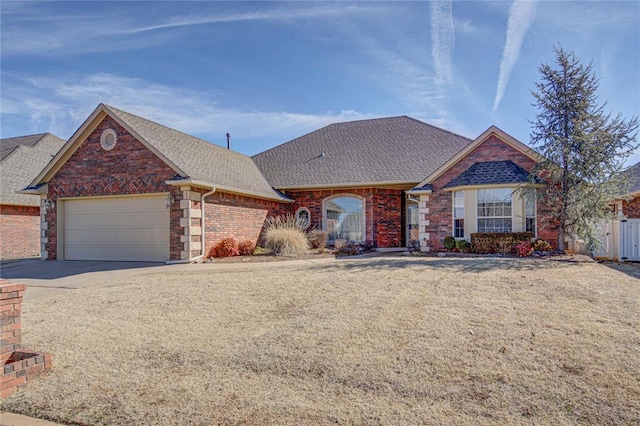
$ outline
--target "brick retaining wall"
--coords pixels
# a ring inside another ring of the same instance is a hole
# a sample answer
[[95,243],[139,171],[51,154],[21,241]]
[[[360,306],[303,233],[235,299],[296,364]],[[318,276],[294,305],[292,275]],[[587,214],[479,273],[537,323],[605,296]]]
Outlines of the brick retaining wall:
[[7,396],[37,377],[51,370],[52,366],[52,355],[48,353],[40,353],[23,349],[21,340],[22,334],[21,314],[23,297],[26,288],[25,284],[15,284],[0,278],[0,363],[2,370],[0,370],[0,398]]

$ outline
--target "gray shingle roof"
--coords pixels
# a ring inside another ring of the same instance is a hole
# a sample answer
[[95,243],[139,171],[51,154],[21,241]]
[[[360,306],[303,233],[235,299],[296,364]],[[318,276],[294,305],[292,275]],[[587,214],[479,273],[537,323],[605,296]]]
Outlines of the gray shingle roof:
[[529,181],[529,174],[526,170],[509,160],[505,161],[477,162],[445,185],[444,188],[448,188],[472,185],[506,184],[525,183]]
[[472,141],[469,139],[406,116],[394,117],[332,124],[256,155],[252,158],[272,186],[279,188],[383,182],[420,182]]
[[250,157],[226,149],[206,141],[156,123],[110,106],[103,105],[109,112],[126,124],[141,137],[169,160],[186,173],[185,177],[210,183],[223,188],[246,194],[252,194],[273,199],[284,200],[280,193],[274,191]]
[[0,203],[20,205],[39,206],[40,202],[37,196],[15,193],[15,191],[23,189],[29,185],[60,149],[66,141],[48,133],[34,135],[4,139],[0,139],[0,150],[2,154],[0,160]]
[[640,192],[640,162],[626,169],[624,172],[628,180],[629,185],[629,189],[628,193],[635,193]]

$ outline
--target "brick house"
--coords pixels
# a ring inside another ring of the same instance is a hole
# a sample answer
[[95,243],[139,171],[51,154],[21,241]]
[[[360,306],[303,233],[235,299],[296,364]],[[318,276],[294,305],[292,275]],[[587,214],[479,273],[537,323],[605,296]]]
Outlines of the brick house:
[[[542,207],[520,198],[512,191],[526,180],[538,154],[493,126],[474,141],[405,116],[333,124],[253,156],[247,157],[101,103],[53,159],[23,192],[40,196],[43,207],[41,256],[46,259],[138,260],[190,262],[201,258],[224,236],[257,241],[266,216],[290,213],[329,233],[329,240],[371,241],[379,249],[401,248],[411,240],[419,240],[423,250],[430,250],[444,234],[467,238],[470,233],[481,229],[508,232],[532,228],[535,235],[553,241],[553,232],[539,227]],[[476,217],[478,199],[483,201],[482,207],[499,213]]]
[[24,192],[39,195],[43,206],[41,219],[44,232],[41,241],[41,255],[42,259],[82,260],[194,261],[206,255],[211,246],[224,237],[257,240],[266,216],[286,211],[291,201],[271,188],[250,158],[101,103]]
[[16,193],[28,185],[47,164],[63,145],[65,141],[49,133],[39,134],[19,137],[0,139],[0,259],[5,260],[40,256],[40,204],[38,199],[32,196]]

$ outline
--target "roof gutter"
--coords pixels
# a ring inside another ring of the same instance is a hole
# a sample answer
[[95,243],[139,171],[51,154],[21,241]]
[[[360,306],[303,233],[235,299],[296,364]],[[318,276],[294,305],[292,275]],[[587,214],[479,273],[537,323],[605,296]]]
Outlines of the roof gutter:
[[282,202],[292,203],[293,199],[288,199],[276,196],[271,197],[266,195],[230,187],[220,186],[209,182],[188,178],[183,179],[176,179],[165,181],[166,185],[179,186],[189,186],[207,189],[212,188],[216,188],[223,192],[241,195],[253,198]]
[[204,227],[205,229],[205,198],[210,195],[214,194],[216,191],[216,187],[214,187],[209,191],[202,194],[200,202],[201,206],[201,222],[202,226],[201,237],[201,254],[197,256],[186,259],[184,259],[164,262],[168,265],[175,264],[180,264],[193,263],[204,258],[205,256],[205,237],[206,233]]

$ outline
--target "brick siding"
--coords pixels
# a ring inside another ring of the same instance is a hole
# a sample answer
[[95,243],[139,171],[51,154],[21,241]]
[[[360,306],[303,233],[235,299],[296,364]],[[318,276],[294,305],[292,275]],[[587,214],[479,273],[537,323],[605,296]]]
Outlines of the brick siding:
[[[17,259],[22,258],[35,257],[40,255],[40,208],[30,206],[0,205],[0,259]],[[33,198],[39,201],[39,198],[35,197]]]
[[[429,209],[427,231],[429,235],[429,247],[441,245],[446,235],[453,235],[452,204],[452,193],[442,190],[449,182],[472,166],[475,162],[502,161],[510,160],[530,172],[535,164],[534,160],[492,135],[439,177],[432,184],[432,193],[429,198],[428,205]],[[548,220],[545,216],[545,209],[542,203],[538,202],[537,211],[538,237],[545,239],[555,245],[557,241],[557,228],[551,225],[544,229],[540,229],[543,223]]]
[[[92,132],[76,151],[49,181],[48,198],[56,203],[58,197],[74,197],[120,195],[169,192],[176,199],[170,210],[170,258],[174,260],[179,259],[182,248],[180,221],[182,211],[179,206],[182,194],[179,188],[166,185],[165,181],[174,177],[177,173],[110,117],[107,116]],[[46,249],[48,253],[48,259],[57,259],[57,208],[47,212],[46,219],[48,224]],[[108,128],[114,129],[117,134],[117,143],[111,151],[104,151],[100,144],[101,133]]]
[[640,196],[628,201],[623,201],[622,212],[627,218],[632,219],[640,218]]
[[209,253],[212,247],[219,243],[221,239],[231,237],[237,241],[250,240],[254,245],[258,243],[267,216],[273,216],[291,214],[291,205],[274,201],[250,198],[245,196],[220,192],[216,192],[206,198],[205,213],[205,256]]
[[403,202],[403,191],[395,189],[365,188],[357,188],[355,189],[318,190],[306,191],[286,191],[286,194],[295,200],[292,210],[294,212],[301,207],[305,207],[309,209],[311,216],[311,226],[316,229],[323,229],[322,220],[323,215],[322,208],[323,200],[329,197],[337,195],[352,195],[363,197],[365,201],[365,240],[371,240],[379,248],[401,247],[404,233],[403,224]]

